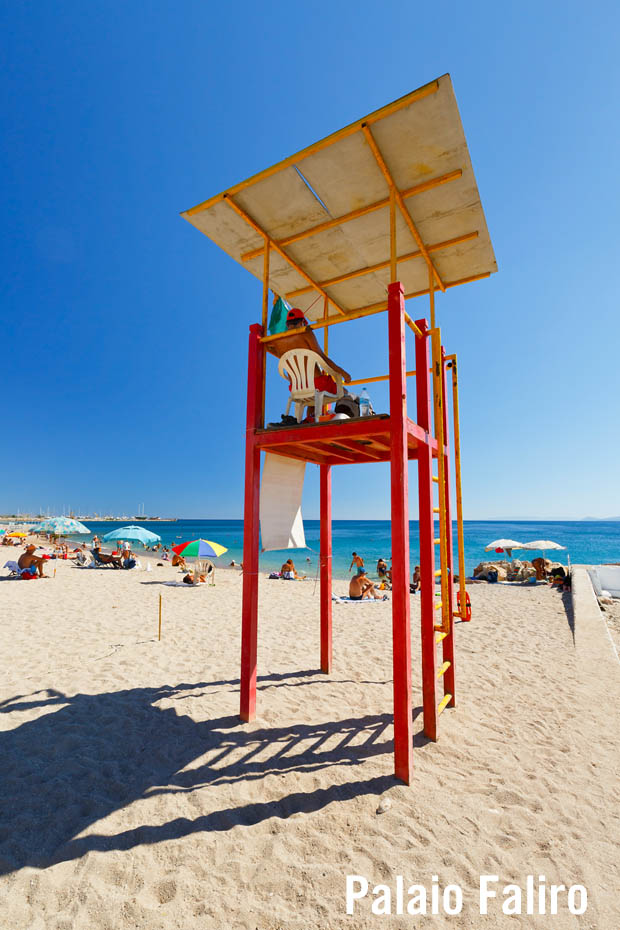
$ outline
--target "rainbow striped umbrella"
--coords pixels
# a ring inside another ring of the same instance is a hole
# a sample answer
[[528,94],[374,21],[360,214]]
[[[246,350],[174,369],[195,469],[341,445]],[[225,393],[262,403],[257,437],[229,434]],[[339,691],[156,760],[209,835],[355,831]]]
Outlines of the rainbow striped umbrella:
[[195,557],[199,559],[218,557],[229,550],[215,542],[200,538],[195,540],[181,543],[172,547],[174,552],[185,557]]

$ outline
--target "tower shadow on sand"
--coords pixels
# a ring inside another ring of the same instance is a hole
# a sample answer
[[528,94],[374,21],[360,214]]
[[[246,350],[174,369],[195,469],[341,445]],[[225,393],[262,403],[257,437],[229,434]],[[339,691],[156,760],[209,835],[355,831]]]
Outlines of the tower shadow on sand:
[[[358,765],[368,758],[392,751],[392,740],[384,735],[393,722],[391,714],[369,715],[314,724],[252,728],[242,724],[236,715],[197,722],[183,714],[183,705],[159,707],[158,703],[212,695],[214,687],[238,687],[238,680],[190,683],[68,697],[54,690],[12,697],[0,704],[0,713],[40,710],[41,714],[1,736],[3,766],[0,772],[0,796],[3,800],[0,822],[0,875],[28,866],[43,868],[57,862],[76,859],[91,851],[122,850],[208,831],[226,831],[236,826],[249,826],[270,818],[286,818],[300,812],[311,813],[329,804],[368,794],[379,794],[396,783],[391,775],[360,779],[307,792],[293,792],[277,800],[241,804],[192,818],[181,817],[159,825],[143,824],[114,835],[87,831],[90,826],[137,800],[168,794],[186,794],[212,786],[264,779],[267,775],[312,772],[329,767]],[[326,679],[316,670],[258,677],[262,687],[296,687],[326,683]]]

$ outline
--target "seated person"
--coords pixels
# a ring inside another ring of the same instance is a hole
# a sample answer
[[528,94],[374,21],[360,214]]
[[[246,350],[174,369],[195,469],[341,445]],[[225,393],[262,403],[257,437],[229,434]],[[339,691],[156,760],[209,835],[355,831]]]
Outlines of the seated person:
[[93,550],[95,554],[95,560],[101,564],[112,564],[116,568],[123,568],[121,560],[117,557],[112,556],[101,552],[100,547],[96,546]]
[[410,593],[416,593],[420,589],[421,581],[421,577],[420,566],[416,565],[414,568],[412,583],[410,586]]
[[281,567],[281,578],[288,580],[294,580],[300,577],[299,576],[294,565],[293,561],[289,558]]
[[172,567],[179,567],[183,571],[187,571],[187,567],[186,562],[183,556],[173,552],[171,563]]
[[532,566],[536,572],[536,580],[538,581],[545,580],[547,576],[545,561],[542,557],[538,557],[532,560]]
[[18,558],[18,567],[21,569],[25,569],[36,568],[40,577],[48,577],[43,574],[43,567],[44,563],[43,559],[34,555],[36,547],[34,544],[30,544],[26,548],[25,552]]
[[349,597],[353,600],[361,600],[365,598],[372,598],[382,600],[387,599],[387,596],[379,594],[375,589],[374,583],[370,581],[364,568],[360,568],[355,576],[352,577],[349,587]]
[[137,563],[135,558],[128,544],[126,546],[123,550],[121,554],[122,563],[124,569],[131,569],[135,567]]
[[[296,307],[288,311],[286,323],[287,331],[290,335],[275,340],[266,344],[267,351],[279,358],[292,349],[307,349],[315,352],[335,371],[341,374],[345,382],[349,382],[351,378],[350,374],[332,361],[322,350],[313,332],[309,327],[302,311]],[[336,384],[331,376],[323,374],[315,376],[315,386],[318,390],[336,393]]]

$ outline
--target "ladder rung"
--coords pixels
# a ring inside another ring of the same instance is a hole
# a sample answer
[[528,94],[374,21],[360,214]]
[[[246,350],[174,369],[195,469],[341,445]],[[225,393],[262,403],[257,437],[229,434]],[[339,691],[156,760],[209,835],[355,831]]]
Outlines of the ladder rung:
[[442,570],[440,569],[439,569],[435,571],[434,574],[435,577],[439,576],[442,574]]
[[443,624],[439,625],[435,625],[434,627],[434,631],[437,632],[442,632],[447,636],[449,632],[445,630]]
[[433,513],[438,513],[440,512],[440,508],[436,507],[433,508]]
[[451,665],[451,661],[445,660],[437,672],[437,676],[438,678],[442,676],[448,669]]
[[434,475],[433,474],[432,479],[433,481],[437,483],[439,482],[439,477]]
[[448,635],[448,633],[446,632],[439,632],[436,637],[435,639],[435,643],[438,644],[442,642]]
[[433,541],[435,545],[437,545],[441,544],[441,539],[439,538],[435,538]]
[[434,609],[437,610],[441,609],[442,607],[442,602],[440,601],[436,603]]
[[452,699],[452,695],[448,693],[444,697],[438,706],[437,712],[439,716],[440,715]]

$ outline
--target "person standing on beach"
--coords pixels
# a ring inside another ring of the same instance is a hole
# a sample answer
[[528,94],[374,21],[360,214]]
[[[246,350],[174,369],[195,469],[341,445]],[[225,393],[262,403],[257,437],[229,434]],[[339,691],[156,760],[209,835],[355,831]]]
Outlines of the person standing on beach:
[[352,561],[349,569],[349,573],[351,571],[354,565],[357,567],[357,575],[361,574],[364,567],[364,559],[355,552],[352,552]]

